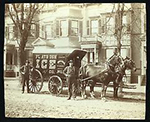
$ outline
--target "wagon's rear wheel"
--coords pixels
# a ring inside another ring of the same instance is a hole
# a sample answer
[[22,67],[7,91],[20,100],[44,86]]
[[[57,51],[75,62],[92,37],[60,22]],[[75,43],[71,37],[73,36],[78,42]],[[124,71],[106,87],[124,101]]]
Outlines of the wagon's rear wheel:
[[33,69],[33,70],[30,75],[29,84],[29,91],[33,93],[37,93],[40,92],[43,86],[43,79],[42,75],[40,71],[36,69]]
[[56,75],[52,76],[51,76],[48,82],[48,88],[51,94],[55,95],[59,95],[62,91],[63,86],[62,81],[60,77]]

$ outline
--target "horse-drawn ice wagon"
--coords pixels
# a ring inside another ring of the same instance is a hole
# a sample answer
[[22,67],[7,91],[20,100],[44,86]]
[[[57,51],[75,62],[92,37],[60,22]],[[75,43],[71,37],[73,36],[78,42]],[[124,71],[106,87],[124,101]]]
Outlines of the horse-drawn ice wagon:
[[48,88],[51,94],[60,94],[62,90],[62,88],[67,86],[66,79],[66,78],[63,73],[63,69],[68,65],[68,60],[72,59],[75,67],[76,69],[76,73],[78,73],[78,71],[81,65],[81,61],[84,56],[85,56],[86,53],[87,52],[79,49],[74,49],[70,50],[66,49],[45,49],[43,50],[34,50],[33,53],[33,65],[34,69],[31,73],[29,83],[29,88],[31,92],[36,93],[40,92],[43,86],[43,82],[47,81],[48,83]]

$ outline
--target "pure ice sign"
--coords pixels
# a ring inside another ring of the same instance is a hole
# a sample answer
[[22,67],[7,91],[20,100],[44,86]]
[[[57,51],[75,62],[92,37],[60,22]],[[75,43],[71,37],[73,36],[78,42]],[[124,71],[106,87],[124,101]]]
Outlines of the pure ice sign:
[[56,67],[56,63],[57,55],[35,55],[35,62],[36,60],[35,66],[36,68],[47,69],[55,69]]
[[62,73],[63,70],[65,65],[65,61],[66,55],[49,54],[35,54],[34,67],[38,69],[44,73],[44,72],[53,73],[51,74],[56,73]]

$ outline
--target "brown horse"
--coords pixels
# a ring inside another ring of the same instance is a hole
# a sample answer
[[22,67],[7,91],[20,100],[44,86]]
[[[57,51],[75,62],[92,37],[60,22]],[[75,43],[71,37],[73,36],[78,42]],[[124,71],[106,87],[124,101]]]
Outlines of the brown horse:
[[[113,70],[110,68],[103,70],[105,68],[97,65],[92,64],[88,64],[83,66],[80,69],[81,86],[82,91],[82,92],[81,92],[83,96],[85,94],[86,83],[87,85],[88,81],[92,81],[89,83],[90,87],[90,93],[91,97],[94,97],[94,87],[96,83],[97,82],[101,82],[103,87],[103,85],[106,86],[107,86],[110,81],[115,79],[114,76],[115,72],[114,71],[116,70]],[[113,63],[112,63],[115,68],[116,66],[121,64],[121,59],[120,59],[121,57],[120,56],[116,56],[113,60]],[[84,93],[82,93],[83,91]]]
[[[113,71],[109,68],[106,69],[102,71],[101,69],[95,68],[95,66],[93,65],[87,65],[83,67],[82,68],[80,71],[82,75],[81,74],[81,78],[86,79],[81,82],[82,92],[85,91],[86,86],[87,82],[86,77],[89,81],[90,78],[92,81],[90,87],[90,93],[91,97],[95,97],[93,95],[94,87],[96,83],[97,82],[98,82],[102,83],[102,87],[101,96],[102,98],[106,96],[106,92],[108,84],[112,81],[113,81],[114,93],[114,97],[118,97],[118,95],[117,94],[119,85],[122,80],[123,77],[125,73],[126,68],[127,69],[132,69],[136,70],[135,64],[132,60],[127,57],[122,61],[124,62],[122,66],[121,65],[119,66],[117,71],[115,72],[111,72]],[[120,64],[120,59],[118,58],[117,60],[117,57],[115,61],[114,59],[114,65],[116,65]],[[84,93],[85,95],[85,92]]]

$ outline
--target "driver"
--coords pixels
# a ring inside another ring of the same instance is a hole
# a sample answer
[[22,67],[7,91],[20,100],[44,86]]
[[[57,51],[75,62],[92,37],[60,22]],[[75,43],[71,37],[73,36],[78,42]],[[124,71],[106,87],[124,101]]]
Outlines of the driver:
[[[114,48],[113,55],[109,58],[107,62],[108,62],[108,69],[110,69],[113,73],[118,71],[118,67],[120,67],[120,64],[123,65],[123,61],[122,57],[118,54],[118,49],[116,48]],[[117,57],[119,58],[119,63],[117,65],[114,63],[117,63],[113,60]]]

